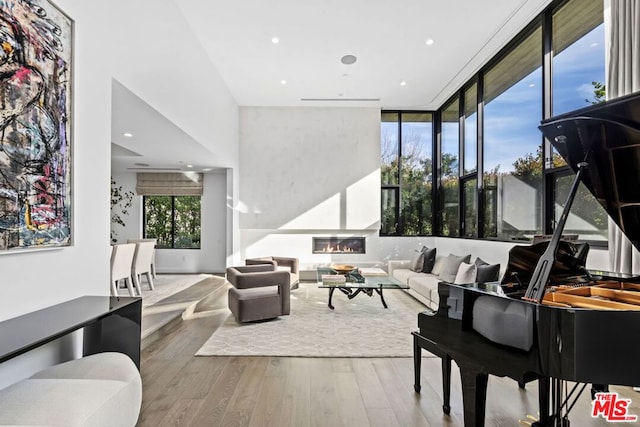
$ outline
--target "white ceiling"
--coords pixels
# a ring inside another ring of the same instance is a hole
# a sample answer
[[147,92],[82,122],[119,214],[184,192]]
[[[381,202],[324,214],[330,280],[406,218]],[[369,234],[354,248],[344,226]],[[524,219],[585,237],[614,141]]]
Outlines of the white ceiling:
[[[437,109],[488,60],[549,4],[551,0],[315,0],[249,0],[235,1],[175,0],[240,106],[365,106],[386,109]],[[146,139],[143,128],[136,131],[136,150],[140,158],[112,155],[114,169],[124,170],[136,162],[149,164],[153,167],[181,167],[196,159],[206,159],[202,146],[182,132],[189,149],[180,144],[182,164],[176,164],[175,153],[158,151],[158,141],[167,139],[159,129],[173,129],[171,124],[160,125],[153,120],[167,120],[155,111],[142,113],[146,104],[133,100],[137,113],[151,120],[140,123],[155,130],[153,138]],[[126,139],[115,140],[116,133],[124,129],[118,121],[132,116],[130,103],[135,96],[123,88],[114,89],[113,142],[128,148]],[[341,64],[341,56],[356,55],[357,61],[352,65]],[[428,47],[426,39],[431,39],[435,42]],[[272,43],[272,37],[278,37],[279,43]],[[174,138],[182,131],[176,128]]]

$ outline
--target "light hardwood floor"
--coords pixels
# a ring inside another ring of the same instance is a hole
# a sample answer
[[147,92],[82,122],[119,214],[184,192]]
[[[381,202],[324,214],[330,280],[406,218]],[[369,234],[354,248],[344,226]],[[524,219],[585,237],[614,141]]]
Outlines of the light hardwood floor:
[[[381,426],[462,426],[462,404],[459,378],[454,365],[450,417],[442,413],[440,362],[437,358],[423,358],[422,393],[416,394],[413,389],[413,366],[411,358],[298,358],[276,357],[194,357],[195,353],[227,316],[225,292],[219,292],[200,304],[195,313],[170,332],[147,347],[142,354],[143,402],[138,426]],[[525,426],[519,420],[529,421],[526,416],[537,412],[537,396],[535,383],[528,384],[526,390],[520,390],[515,382],[509,379],[490,377],[488,389],[486,426]],[[574,408],[571,417],[572,426],[610,426],[603,419],[592,419],[589,396],[585,392]],[[640,395],[627,387],[612,388],[632,400],[630,413],[640,415]],[[362,331],[345,331],[345,333],[362,333]]]

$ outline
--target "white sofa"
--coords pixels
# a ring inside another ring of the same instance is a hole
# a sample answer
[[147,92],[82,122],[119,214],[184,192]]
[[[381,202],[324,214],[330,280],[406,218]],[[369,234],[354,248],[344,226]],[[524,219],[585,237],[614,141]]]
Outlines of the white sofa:
[[411,288],[405,291],[431,310],[437,310],[439,304],[438,283],[443,280],[436,275],[429,273],[415,272],[409,269],[411,251],[419,249],[424,245],[437,248],[436,259],[436,265],[441,258],[446,257],[450,254],[462,255],[471,254],[470,262],[473,263],[477,257],[491,264],[500,264],[500,272],[499,277],[501,278],[507,266],[509,251],[517,243],[505,242],[497,242],[456,238],[443,238],[435,237],[419,243],[412,249],[408,250],[403,259],[392,259],[387,261],[387,270],[389,275],[406,284]]
[[404,290],[430,309],[437,310],[439,302],[437,289],[438,283],[442,280],[437,276],[430,273],[413,272],[409,267],[410,260],[390,260],[388,263],[388,275],[408,285],[411,288]]

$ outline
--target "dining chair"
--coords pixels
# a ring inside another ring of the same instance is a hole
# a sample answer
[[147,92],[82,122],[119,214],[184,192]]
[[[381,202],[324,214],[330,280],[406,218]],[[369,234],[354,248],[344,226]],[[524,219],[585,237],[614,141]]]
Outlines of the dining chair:
[[151,241],[142,241],[134,244],[135,250],[132,267],[130,273],[133,280],[134,286],[141,296],[141,277],[143,273],[146,276],[150,291],[154,289],[154,286],[151,271],[152,260],[155,247],[155,243]]
[[110,278],[111,296],[118,296],[118,282],[123,279],[124,279],[130,295],[135,297],[134,284],[131,277],[131,272],[136,245],[134,244],[117,244],[112,246],[110,265]]
[[154,242],[154,247],[152,259],[151,264],[151,274],[154,279],[156,276],[156,251],[155,247],[157,244],[157,239],[155,238],[142,238],[140,239],[128,239],[126,243],[150,242]]

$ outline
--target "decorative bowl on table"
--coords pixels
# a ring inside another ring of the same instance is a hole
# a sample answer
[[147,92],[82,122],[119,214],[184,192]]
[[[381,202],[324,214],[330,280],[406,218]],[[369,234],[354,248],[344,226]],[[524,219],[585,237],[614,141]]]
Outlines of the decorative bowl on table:
[[333,264],[329,267],[334,270],[339,274],[346,274],[354,270],[355,268],[354,266],[350,265],[337,264]]

